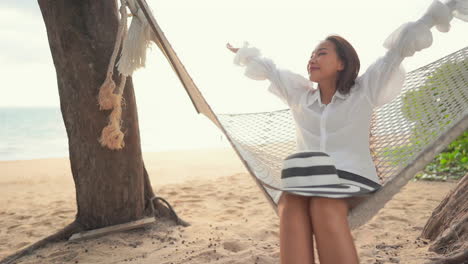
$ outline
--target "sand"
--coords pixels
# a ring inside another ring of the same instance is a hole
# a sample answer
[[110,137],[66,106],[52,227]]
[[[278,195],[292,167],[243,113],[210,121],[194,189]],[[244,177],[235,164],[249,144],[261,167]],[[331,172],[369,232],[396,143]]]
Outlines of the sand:
[[[152,153],[145,153],[144,158],[155,192],[170,202],[180,217],[192,224],[188,227],[175,226],[170,223],[159,221],[148,227],[79,242],[63,242],[51,244],[21,259],[18,263],[192,263],[279,263],[279,220],[232,149],[206,149]],[[0,162],[0,259],[58,230],[73,221],[76,209],[75,194],[68,158],[31,160]],[[428,242],[418,237],[432,211],[455,184],[444,182],[410,182],[368,223],[352,232],[360,258],[361,263],[391,263],[420,264],[435,254],[428,251]]]

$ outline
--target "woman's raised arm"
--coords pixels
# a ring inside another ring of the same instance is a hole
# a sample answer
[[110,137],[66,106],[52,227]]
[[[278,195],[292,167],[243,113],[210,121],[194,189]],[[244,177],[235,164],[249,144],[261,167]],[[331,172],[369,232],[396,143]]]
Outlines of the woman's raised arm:
[[378,107],[388,103],[400,94],[403,84],[405,76],[405,72],[401,66],[401,63],[405,57],[412,56],[416,52],[431,46],[433,41],[431,29],[434,25],[440,32],[448,32],[450,28],[450,22],[454,15],[463,20],[465,20],[468,9],[468,0],[459,0],[449,1],[445,3],[435,0],[429,7],[423,16],[416,21],[405,23],[396,30],[385,40],[384,45],[388,50],[384,56],[380,58],[367,69],[365,73],[356,80],[356,83],[362,86],[365,94],[373,107]]
[[277,96],[286,104],[291,106],[297,102],[301,94],[307,91],[306,87],[308,83],[304,77],[288,70],[277,68],[274,62],[270,59],[262,56],[260,50],[254,47],[249,47],[249,43],[245,42],[243,47],[239,48],[234,48],[228,42],[227,48],[236,54],[234,58],[234,64],[246,67],[244,74],[248,77],[254,80],[264,80],[268,79],[271,83],[268,90]]

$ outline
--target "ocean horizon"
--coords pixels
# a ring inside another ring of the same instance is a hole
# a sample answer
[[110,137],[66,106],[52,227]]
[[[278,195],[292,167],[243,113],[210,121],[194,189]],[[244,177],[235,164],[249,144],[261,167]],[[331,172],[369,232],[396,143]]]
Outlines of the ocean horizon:
[[[68,140],[60,108],[58,107],[0,107],[0,161],[24,160],[48,158],[69,157]],[[143,114],[139,113],[140,134],[141,140],[142,152],[156,152],[176,150],[230,147],[223,134],[210,124],[208,120],[200,117],[200,120],[192,120],[193,124],[191,133],[188,137],[185,132],[175,125],[168,124],[169,119],[164,120],[149,113]],[[95,144],[99,144],[97,140]]]

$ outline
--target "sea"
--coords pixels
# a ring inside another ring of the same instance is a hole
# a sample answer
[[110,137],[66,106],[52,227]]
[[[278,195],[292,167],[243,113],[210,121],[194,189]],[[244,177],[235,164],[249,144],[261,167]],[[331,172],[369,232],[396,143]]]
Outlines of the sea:
[[[39,159],[43,158],[68,157],[68,140],[61,112],[59,107],[0,107],[0,161]],[[181,129],[172,121],[163,117],[159,118],[149,113],[139,115],[141,143],[143,152],[154,152],[189,149],[212,148],[220,148],[229,147],[229,143],[221,132],[207,119],[200,116],[194,117],[189,117],[185,124],[189,123],[191,127],[189,135],[186,129]]]

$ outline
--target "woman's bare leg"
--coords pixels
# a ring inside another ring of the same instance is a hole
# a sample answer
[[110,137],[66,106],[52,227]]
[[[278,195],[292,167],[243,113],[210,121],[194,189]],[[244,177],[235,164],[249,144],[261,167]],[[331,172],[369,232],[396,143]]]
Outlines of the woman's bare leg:
[[347,220],[348,210],[349,210],[347,201],[344,199],[340,199],[321,197],[311,197],[309,205],[310,212],[319,258],[321,264],[334,264],[339,263],[354,264],[358,264],[359,262],[358,256]]
[[313,236],[310,216],[309,215],[309,197],[305,197],[284,192],[283,193],[278,202],[278,211],[280,219],[280,264],[314,264]]

